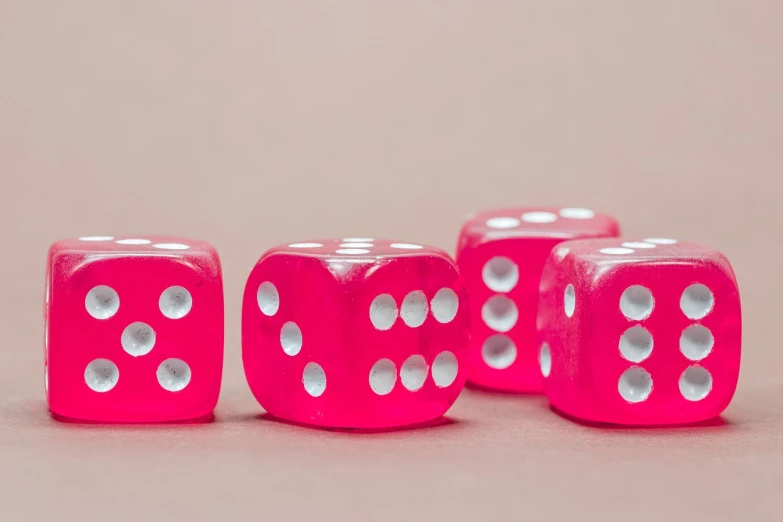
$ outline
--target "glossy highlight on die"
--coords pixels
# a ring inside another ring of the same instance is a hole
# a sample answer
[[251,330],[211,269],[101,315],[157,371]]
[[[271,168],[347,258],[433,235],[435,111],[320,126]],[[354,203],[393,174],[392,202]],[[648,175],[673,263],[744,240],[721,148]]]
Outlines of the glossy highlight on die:
[[537,359],[538,348],[535,321],[538,304],[538,286],[545,260],[555,245],[569,239],[618,236],[619,226],[613,217],[583,208],[522,207],[481,212],[472,215],[462,227],[457,248],[457,263],[466,282],[472,303],[471,314],[471,328],[472,338],[468,358],[468,381],[483,387],[515,392],[541,393],[544,389]]
[[539,359],[547,396],[555,409],[572,417],[591,422],[631,425],[667,425],[695,423],[719,416],[729,404],[737,386],[741,354],[741,309],[739,292],[732,267],[724,255],[707,247],[666,238],[579,240],[562,243],[552,251],[543,272],[537,324],[539,332]]
[[209,419],[219,396],[223,359],[223,287],[220,260],[214,248],[206,242],[176,237],[131,237],[87,236],[55,242],[50,248],[47,262],[44,316],[44,371],[46,396],[51,413],[56,418],[80,421],[127,423],[156,422]]
[[274,417],[298,423],[327,427],[379,429],[408,426],[435,420],[446,414],[465,384],[464,362],[469,338],[469,308],[465,286],[450,256],[441,250],[421,245],[362,237],[289,243],[272,249],[262,255],[249,276],[244,293],[242,316],[242,339],[244,371],[251,389],[261,406]]

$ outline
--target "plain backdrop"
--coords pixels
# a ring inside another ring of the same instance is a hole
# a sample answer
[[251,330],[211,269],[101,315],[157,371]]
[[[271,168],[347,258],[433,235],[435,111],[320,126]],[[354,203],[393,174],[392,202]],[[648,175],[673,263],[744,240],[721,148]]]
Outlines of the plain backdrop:
[[[0,0],[0,268],[0,517],[4,520],[120,521],[143,520],[435,520],[768,521],[782,518],[783,444],[781,314],[783,123],[783,3],[771,1],[415,1],[68,1]],[[413,431],[363,434],[311,430],[266,420],[247,389],[240,363],[239,312],[243,282],[261,252],[279,242],[336,236],[371,236],[434,244],[452,251],[464,214],[481,208],[539,204],[589,207],[618,216],[628,237],[672,236],[724,250],[736,269],[743,297],[744,355],[739,391],[723,422],[709,427],[654,430],[601,429],[576,425],[552,413],[541,398],[466,392],[452,409],[448,425]],[[58,238],[94,234],[158,234],[190,235],[215,243],[223,259],[226,290],[226,369],[216,423],[198,426],[124,427],[65,425],[49,419],[43,397],[41,309],[46,248]]]

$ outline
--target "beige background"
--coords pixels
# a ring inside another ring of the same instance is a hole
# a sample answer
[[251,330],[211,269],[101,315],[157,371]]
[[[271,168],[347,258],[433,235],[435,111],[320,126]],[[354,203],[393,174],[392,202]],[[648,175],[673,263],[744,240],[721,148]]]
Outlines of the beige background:
[[[338,1],[333,2],[0,0],[0,221],[3,233],[0,374],[0,519],[7,520],[135,521],[140,520],[538,520],[623,521],[780,520],[783,515],[783,442],[781,318],[781,192],[783,120],[782,3],[729,1]],[[324,236],[386,236],[452,248],[462,215],[479,208],[540,203],[592,207],[618,215],[630,236],[663,235],[699,241],[723,250],[735,264],[744,300],[745,350],[740,389],[722,425],[695,429],[635,430],[584,428],[552,414],[541,399],[466,392],[449,414],[454,424],[417,431],[362,435],[312,430],[261,419],[240,370],[239,297],[249,268],[264,249],[278,242]],[[61,236],[174,233],[213,241],[223,256],[227,296],[227,364],[217,423],[205,426],[117,427],[65,425],[49,420],[43,400],[40,315],[46,247]]]

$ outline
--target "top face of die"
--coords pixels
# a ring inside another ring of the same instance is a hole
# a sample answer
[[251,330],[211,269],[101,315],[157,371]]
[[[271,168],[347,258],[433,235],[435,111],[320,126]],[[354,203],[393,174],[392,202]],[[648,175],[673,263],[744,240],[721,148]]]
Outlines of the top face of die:
[[209,274],[220,274],[219,257],[214,247],[208,242],[187,238],[172,236],[84,236],[77,238],[60,240],[52,244],[49,251],[49,256],[53,263],[57,262],[57,271],[65,273],[85,267],[93,263],[107,260],[132,259],[186,260],[191,267]]
[[372,261],[384,258],[415,255],[435,256],[448,255],[443,251],[434,247],[398,241],[376,239],[364,237],[318,240],[290,243],[273,248],[268,253],[275,253],[332,259],[357,260]]
[[435,247],[390,240],[380,240],[366,237],[354,238],[316,240],[290,243],[270,249],[263,255],[262,259],[277,255],[305,258],[322,262],[329,271],[339,280],[360,279],[378,265],[385,264],[397,259],[428,258],[438,258],[452,262],[448,253]]
[[84,236],[77,238],[60,240],[52,245],[52,252],[63,252],[82,253],[86,255],[99,254],[104,256],[113,254],[117,256],[130,255],[138,255],[161,256],[169,257],[179,255],[193,254],[214,253],[214,247],[207,242],[186,238],[170,236]]
[[598,266],[599,272],[605,267],[633,264],[697,264],[701,265],[712,264],[729,274],[733,274],[730,264],[723,254],[716,250],[698,244],[683,242],[669,238],[650,238],[638,239],[603,238],[571,241],[558,245],[551,254],[558,259],[565,259],[568,255],[579,261]]
[[619,232],[619,227],[615,219],[610,216],[584,208],[530,207],[520,207],[480,212],[471,215],[464,225],[461,234],[463,241],[474,243],[490,240],[514,238],[550,238],[569,239],[587,237],[616,236]]

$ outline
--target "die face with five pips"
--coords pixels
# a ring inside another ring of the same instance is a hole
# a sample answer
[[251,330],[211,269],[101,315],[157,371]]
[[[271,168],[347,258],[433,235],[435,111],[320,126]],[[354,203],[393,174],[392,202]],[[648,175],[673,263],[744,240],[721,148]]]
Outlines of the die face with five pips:
[[375,429],[406,426],[438,419],[449,409],[463,388],[465,377],[464,360],[469,339],[468,317],[469,311],[465,286],[450,256],[441,250],[420,245],[363,238],[348,238],[289,244],[272,249],[262,256],[248,278],[243,301],[242,324],[243,362],[248,383],[259,403],[271,415],[289,421],[320,426]]
[[216,250],[205,242],[173,237],[113,237],[95,236],[56,242],[50,247],[47,265],[44,317],[45,387],[49,407],[54,416],[66,419],[105,422],[162,422],[199,419],[211,415],[219,395],[223,357],[223,291],[220,261]]
[[464,225],[461,231],[457,251],[457,263],[467,285],[471,303],[471,344],[468,357],[468,380],[477,385],[506,391],[542,393],[543,385],[537,361],[538,348],[535,321],[538,304],[538,290],[541,273],[546,259],[554,246],[568,239],[618,236],[619,226],[612,217],[582,208],[529,207],[496,210],[474,214]]
[[539,333],[539,356],[547,397],[557,410],[582,420],[629,425],[661,425],[691,423],[717,417],[728,405],[736,388],[740,364],[741,340],[741,309],[736,279],[728,261],[720,252],[697,245],[663,238],[640,240],[603,239],[570,241],[558,245],[548,258],[540,283],[541,296],[537,322]]

